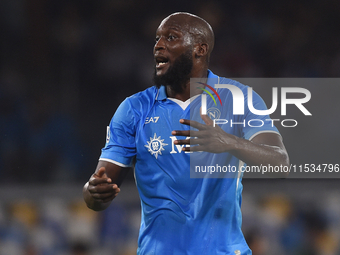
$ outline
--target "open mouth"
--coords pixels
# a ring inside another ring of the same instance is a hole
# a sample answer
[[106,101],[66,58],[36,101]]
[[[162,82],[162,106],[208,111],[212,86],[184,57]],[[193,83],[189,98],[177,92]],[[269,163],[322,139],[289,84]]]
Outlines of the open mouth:
[[168,58],[167,58],[163,56],[157,56],[156,58],[155,56],[156,66],[157,69],[160,68],[164,67],[169,61]]

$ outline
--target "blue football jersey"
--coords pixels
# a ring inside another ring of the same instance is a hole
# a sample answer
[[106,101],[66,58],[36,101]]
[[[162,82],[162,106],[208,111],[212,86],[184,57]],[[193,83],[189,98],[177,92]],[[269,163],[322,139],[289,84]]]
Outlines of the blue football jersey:
[[[226,254],[250,255],[251,251],[247,245],[241,230],[241,211],[242,173],[238,172],[231,178],[223,178],[228,176],[195,175],[196,166],[211,164],[239,168],[244,163],[229,153],[216,154],[204,152],[196,152],[190,153],[182,151],[182,145],[175,145],[174,141],[186,138],[172,135],[172,130],[187,130],[191,128],[180,123],[179,119],[193,119],[203,123],[200,117],[201,96],[197,96],[189,101],[180,103],[176,100],[167,98],[165,87],[157,88],[153,86],[128,98],[119,106],[110,123],[106,144],[99,159],[125,167],[135,163],[135,178],[141,201],[142,214],[137,254],[149,254],[161,255],[186,254],[190,255],[205,254],[213,255]],[[262,132],[278,132],[271,122],[263,120],[269,119],[268,115],[258,116],[250,112],[245,100],[244,115],[234,115],[232,95],[228,89],[217,89],[223,104],[216,106],[212,99],[207,101],[208,116],[214,119],[226,119],[225,123],[220,125],[223,130],[229,133],[245,139],[249,139]],[[247,94],[247,87],[235,81],[217,76],[209,70],[208,80],[209,85],[213,87],[217,84],[233,84]],[[267,109],[262,99],[254,91],[253,96],[253,104],[256,109],[261,110]],[[262,125],[248,125],[249,121],[254,119],[258,122],[263,119]]]

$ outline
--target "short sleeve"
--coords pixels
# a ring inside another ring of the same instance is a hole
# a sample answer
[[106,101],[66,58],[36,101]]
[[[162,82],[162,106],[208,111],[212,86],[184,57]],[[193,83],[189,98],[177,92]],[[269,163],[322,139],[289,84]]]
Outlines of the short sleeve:
[[[270,117],[269,115],[258,115],[251,112],[248,106],[248,98],[246,95],[245,100],[245,124],[242,132],[243,134],[243,138],[249,140],[250,140],[255,136],[258,134],[263,133],[275,133],[280,134],[277,128],[275,127],[274,122]],[[267,106],[263,100],[257,93],[253,91],[252,97],[252,101],[253,107],[257,110],[267,110]]]
[[101,153],[100,160],[107,161],[118,165],[123,167],[127,167],[132,165],[132,161],[136,153],[136,145],[135,141],[136,127],[136,116],[133,108],[128,99],[125,99],[118,108],[113,117],[107,130],[107,135],[105,147],[103,148]]

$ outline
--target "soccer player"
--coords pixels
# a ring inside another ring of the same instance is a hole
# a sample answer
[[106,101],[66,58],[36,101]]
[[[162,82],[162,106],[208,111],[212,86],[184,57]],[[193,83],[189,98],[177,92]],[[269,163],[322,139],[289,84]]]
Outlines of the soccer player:
[[[216,254],[249,255],[251,251],[248,246],[241,231],[241,173],[234,178],[190,178],[190,158],[196,155],[197,161],[201,159],[239,168],[245,164],[255,166],[265,165],[278,166],[288,166],[289,160],[280,135],[272,122],[266,122],[262,125],[245,125],[252,119],[262,120],[269,119],[269,115],[259,116],[252,114],[245,103],[244,115],[233,115],[232,95],[228,89],[220,89],[218,93],[223,106],[219,112],[219,118],[229,120],[235,124],[215,125],[209,116],[200,113],[201,103],[200,94],[209,92],[217,84],[231,84],[237,87],[246,95],[247,87],[235,81],[217,76],[208,69],[209,60],[214,44],[214,35],[211,27],[203,18],[187,13],[175,13],[163,19],[156,32],[156,42],[154,48],[155,69],[154,80],[155,85],[124,100],[119,107],[110,122],[105,146],[102,151],[96,170],[84,187],[83,191],[84,199],[88,207],[97,211],[106,209],[118,194],[128,167],[134,164],[136,182],[141,201],[142,214],[137,254],[173,255],[178,254]],[[256,109],[266,110],[264,102],[257,94],[253,92],[253,104]],[[201,78],[206,80],[198,86],[190,84],[190,78]],[[211,99],[207,104],[208,111],[214,106]]]

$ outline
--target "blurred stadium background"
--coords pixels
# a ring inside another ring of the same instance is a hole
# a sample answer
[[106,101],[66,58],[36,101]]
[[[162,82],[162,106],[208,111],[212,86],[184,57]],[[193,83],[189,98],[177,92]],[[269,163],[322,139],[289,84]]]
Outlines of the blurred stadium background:
[[[106,0],[100,1],[80,0],[0,0],[0,244],[0,255],[66,255],[105,254],[122,255],[135,254],[140,217],[139,200],[132,173],[123,185],[121,194],[107,211],[98,214],[88,210],[82,200],[82,187],[94,170],[105,140],[106,127],[119,103],[126,97],[150,86],[153,69],[152,51],[155,31],[160,21],[174,11],[189,11],[204,18],[215,28],[216,44],[211,61],[211,69],[220,76],[235,77],[306,77],[335,78],[340,76],[340,41],[339,24],[340,4],[339,0],[237,1],[174,1],[162,2],[127,0]],[[244,233],[255,255],[329,255],[340,254],[340,181],[336,179],[312,179],[263,180],[245,179],[243,197]],[[285,143],[293,163],[339,163],[339,115],[329,116],[319,107],[319,114],[328,118],[321,121],[314,119],[313,125],[297,131],[279,128],[284,135]],[[330,104],[334,114],[338,114],[340,85],[327,95],[320,85],[312,95],[311,107]]]

